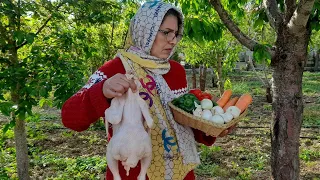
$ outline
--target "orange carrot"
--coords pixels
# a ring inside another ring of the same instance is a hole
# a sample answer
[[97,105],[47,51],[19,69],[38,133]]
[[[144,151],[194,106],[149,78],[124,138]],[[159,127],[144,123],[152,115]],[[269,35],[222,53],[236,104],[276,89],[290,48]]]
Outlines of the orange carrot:
[[223,108],[224,112],[226,112],[227,108],[231,106],[234,106],[238,100],[239,98],[240,97],[236,97],[232,98],[227,102]]
[[220,98],[216,103],[221,107],[225,107],[224,106],[229,100],[232,94],[232,90],[228,89],[227,91],[226,89]]
[[243,94],[239,99],[235,105],[237,107],[241,110],[241,114],[252,102],[252,96],[249,94]]

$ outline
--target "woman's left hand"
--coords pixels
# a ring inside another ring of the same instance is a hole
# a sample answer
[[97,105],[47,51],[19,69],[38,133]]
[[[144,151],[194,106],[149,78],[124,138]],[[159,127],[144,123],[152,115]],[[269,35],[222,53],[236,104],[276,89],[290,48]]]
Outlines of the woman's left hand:
[[220,133],[218,137],[223,137],[227,135],[233,131],[233,128],[234,130],[237,124],[234,125],[225,130]]

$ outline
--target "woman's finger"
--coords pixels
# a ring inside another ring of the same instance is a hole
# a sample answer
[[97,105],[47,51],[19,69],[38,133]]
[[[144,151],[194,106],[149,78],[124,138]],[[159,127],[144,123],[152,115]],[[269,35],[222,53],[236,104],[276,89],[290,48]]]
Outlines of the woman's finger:
[[104,88],[106,89],[103,89],[103,93],[106,98],[111,98],[109,99],[123,95],[121,94],[116,92],[108,88]]
[[136,92],[137,90],[137,86],[134,80],[135,79],[131,79],[129,82],[129,86],[133,92]]
[[120,81],[124,83],[122,84],[125,85],[126,91],[128,88],[132,88],[130,89],[134,92],[136,92],[137,88],[136,83],[135,85],[134,79],[129,79],[131,80],[127,79],[127,77],[126,76],[122,76],[121,79],[123,81]]
[[223,137],[227,135],[229,132],[228,130],[226,130],[222,131],[219,135],[219,137]]
[[127,90],[124,86],[123,84],[117,83],[112,86],[110,86],[110,89],[115,92],[119,93],[124,94]]
[[234,125],[228,128],[229,133],[233,131],[236,127],[237,124]]

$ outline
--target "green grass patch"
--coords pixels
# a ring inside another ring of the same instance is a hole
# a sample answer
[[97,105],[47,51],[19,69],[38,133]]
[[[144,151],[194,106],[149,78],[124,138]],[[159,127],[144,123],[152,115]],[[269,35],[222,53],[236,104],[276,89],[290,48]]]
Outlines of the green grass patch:
[[240,95],[245,93],[249,93],[253,95],[264,95],[265,93],[265,89],[261,87],[263,86],[261,82],[257,81],[242,81],[240,82],[232,83],[232,86],[233,94],[238,94]]
[[320,89],[319,80],[320,74],[319,72],[315,73],[305,72],[303,76],[303,85],[302,83],[303,91],[304,95],[313,96],[319,96],[320,94]]
[[312,126],[320,126],[320,104],[315,104],[311,106],[308,106],[304,107],[303,120],[303,125]]
[[78,158],[63,157],[53,152],[43,152],[37,155],[33,154],[34,156],[30,162],[31,168],[35,169],[44,168],[49,168],[56,173],[50,177],[47,178],[55,180],[62,179],[100,179],[100,174],[105,171],[106,165],[106,158],[97,156],[87,157],[76,157]]
[[220,168],[220,166],[216,164],[208,164],[202,163],[195,169],[195,173],[198,175],[201,175],[203,177],[228,177],[229,172],[227,170]]
[[263,109],[268,111],[272,111],[272,105],[270,104],[264,104],[263,107]]
[[320,158],[320,151],[316,149],[305,149],[301,150],[301,151],[299,155],[300,159],[301,159],[308,162],[309,161],[315,161],[315,160]]

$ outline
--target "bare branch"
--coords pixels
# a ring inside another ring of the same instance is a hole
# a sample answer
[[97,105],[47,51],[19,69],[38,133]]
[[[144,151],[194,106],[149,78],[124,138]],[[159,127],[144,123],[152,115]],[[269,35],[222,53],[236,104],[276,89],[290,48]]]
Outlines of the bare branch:
[[248,61],[252,69],[256,75],[260,80],[263,84],[265,88],[266,87],[270,87],[270,85],[268,81],[267,82],[267,78],[263,79],[261,77],[256,70],[256,68],[254,66],[252,58],[249,56],[249,60]]
[[[46,27],[48,22],[52,19],[52,14],[50,14],[46,20],[42,25],[37,31],[35,34],[37,35]],[[24,40],[21,44],[16,47],[18,49],[22,47],[27,44],[27,40]],[[57,6],[53,12],[57,11],[64,3],[62,1],[61,3],[57,5]]]
[[305,29],[306,26],[312,9],[314,5],[315,0],[301,0],[298,5],[295,11],[288,24],[288,27],[292,33],[299,34],[297,33],[302,32],[301,30]]
[[264,0],[263,3],[264,6],[266,10],[267,16],[272,27],[277,31],[279,28],[279,26],[283,21],[282,15],[278,7],[276,0]]
[[228,13],[223,7],[220,0],[209,0],[209,1],[217,12],[219,14],[220,18],[226,26],[231,33],[241,44],[245,46],[252,51],[254,50],[254,48],[258,43],[255,41],[251,39],[241,31],[237,25],[233,22]]
[[285,21],[284,19],[285,24],[287,24],[291,18],[296,8],[296,0],[285,0]]

